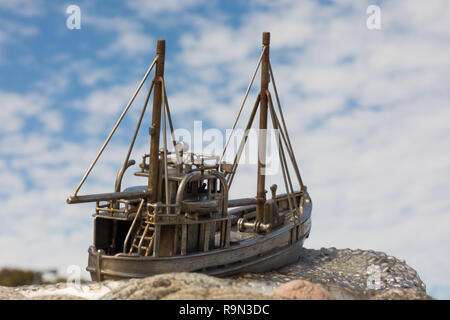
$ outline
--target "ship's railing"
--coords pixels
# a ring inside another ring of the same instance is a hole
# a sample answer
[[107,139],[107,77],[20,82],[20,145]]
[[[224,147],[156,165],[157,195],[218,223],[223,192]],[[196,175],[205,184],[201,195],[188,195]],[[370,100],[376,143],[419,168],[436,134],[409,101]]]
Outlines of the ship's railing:
[[[215,155],[203,154],[190,152],[186,152],[182,154],[181,158],[178,158],[178,153],[175,151],[171,151],[167,150],[167,157],[168,165],[172,166],[183,165],[187,166],[186,173],[197,171],[210,170],[217,170],[222,167],[218,162],[219,157]],[[142,156],[142,160],[139,166],[140,170],[134,174],[140,176],[148,176],[149,164],[147,160],[149,158],[149,154],[145,154]],[[225,164],[224,169],[227,164]]]
[[172,208],[176,209],[180,207],[180,205],[178,204],[165,204],[161,202],[156,202],[158,203],[148,203],[146,207],[153,208],[152,213],[152,215],[158,216],[163,215],[167,217],[175,216],[179,216],[176,214],[170,214]]
[[231,227],[231,222],[232,216],[224,216],[215,218],[201,219],[197,220],[188,218],[183,214],[178,213],[170,214],[167,213],[167,208],[178,210],[181,206],[181,204],[164,204],[160,202],[156,203],[148,203],[147,206],[152,209],[150,214],[155,227],[153,246],[153,256],[159,256],[159,247],[161,226],[166,225],[174,225],[174,239],[178,239],[178,235],[180,235],[180,248],[177,248],[178,240],[174,241],[174,245],[173,252],[178,252],[182,255],[186,255],[188,250],[188,225],[198,225],[201,239],[201,248],[197,248],[201,251],[205,252],[212,249],[209,242],[210,236],[216,232],[216,224],[221,225],[219,237],[219,248],[225,248],[229,247],[230,240],[229,235]]
[[131,206],[129,201],[127,200],[109,200],[105,201],[100,200],[96,201],[96,215],[107,214],[108,216],[112,216],[115,214],[124,214],[126,218],[127,218],[130,212]]

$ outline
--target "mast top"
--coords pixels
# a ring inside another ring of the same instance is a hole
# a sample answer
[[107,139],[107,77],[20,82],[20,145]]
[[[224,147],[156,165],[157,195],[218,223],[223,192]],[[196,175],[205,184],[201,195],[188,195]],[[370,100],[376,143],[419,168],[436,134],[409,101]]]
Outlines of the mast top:
[[159,39],[157,42],[157,54],[165,54],[165,40]]
[[157,48],[156,52],[158,56],[158,59],[155,72],[155,76],[156,78],[163,77],[164,73],[164,69],[165,51],[165,40],[158,40],[157,43]]
[[263,32],[263,42],[262,40],[263,45],[267,46],[270,45],[270,32]]

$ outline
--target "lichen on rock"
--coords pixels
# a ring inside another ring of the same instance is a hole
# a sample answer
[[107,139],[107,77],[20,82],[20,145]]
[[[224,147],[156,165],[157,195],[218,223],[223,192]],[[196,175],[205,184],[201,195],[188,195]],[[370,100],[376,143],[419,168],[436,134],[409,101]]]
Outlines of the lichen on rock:
[[101,299],[110,300],[124,299],[129,300],[158,300],[162,299],[181,300],[216,299],[214,300],[227,299],[245,299],[249,300],[254,299],[271,299],[271,297],[258,292],[252,291],[248,288],[242,287],[235,281],[217,278],[198,273],[168,273],[142,279],[134,279],[127,282],[121,286],[112,290]]

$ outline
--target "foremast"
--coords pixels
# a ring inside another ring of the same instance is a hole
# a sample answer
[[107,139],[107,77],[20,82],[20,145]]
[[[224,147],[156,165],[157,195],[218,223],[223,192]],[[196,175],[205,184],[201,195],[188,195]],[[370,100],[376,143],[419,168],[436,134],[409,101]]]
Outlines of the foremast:
[[160,135],[162,102],[163,98],[162,93],[164,74],[165,46],[165,40],[157,40],[157,54],[158,58],[155,70],[153,103],[152,124],[149,130],[150,138],[149,172],[148,175],[148,190],[150,194],[149,203],[154,203],[158,201],[159,188],[159,147]]

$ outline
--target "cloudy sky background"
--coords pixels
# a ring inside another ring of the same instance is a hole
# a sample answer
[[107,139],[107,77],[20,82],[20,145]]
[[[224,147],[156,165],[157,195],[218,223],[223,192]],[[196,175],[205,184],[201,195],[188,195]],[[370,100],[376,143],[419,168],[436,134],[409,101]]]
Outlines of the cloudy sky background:
[[[230,128],[261,49],[261,32],[270,30],[272,64],[283,104],[288,127],[303,177],[313,199],[313,230],[306,247],[362,248],[384,251],[405,260],[418,271],[430,294],[439,298],[450,298],[450,215],[450,89],[450,5],[448,1],[287,1],[214,1],[208,0],[124,1],[86,1],[0,0],[0,199],[2,203],[0,233],[0,265],[43,269],[57,267],[63,274],[69,265],[87,265],[87,247],[92,243],[92,205],[66,205],[65,198],[71,194],[154,57],[156,39],[167,39],[166,82],[175,127],[192,129],[194,120],[203,120],[203,129],[214,128],[224,130]],[[80,193],[113,191],[115,174],[123,161],[130,136],[128,132],[136,121],[143,99],[142,94]],[[255,173],[244,165],[232,189],[232,196],[255,196]],[[66,29],[66,9],[71,3],[81,7],[81,30]],[[381,7],[381,30],[368,30],[366,9],[371,3]],[[149,138],[143,130],[132,158],[139,160]],[[129,170],[123,186],[138,183]],[[256,89],[251,93],[244,117],[248,114],[255,97]]]

